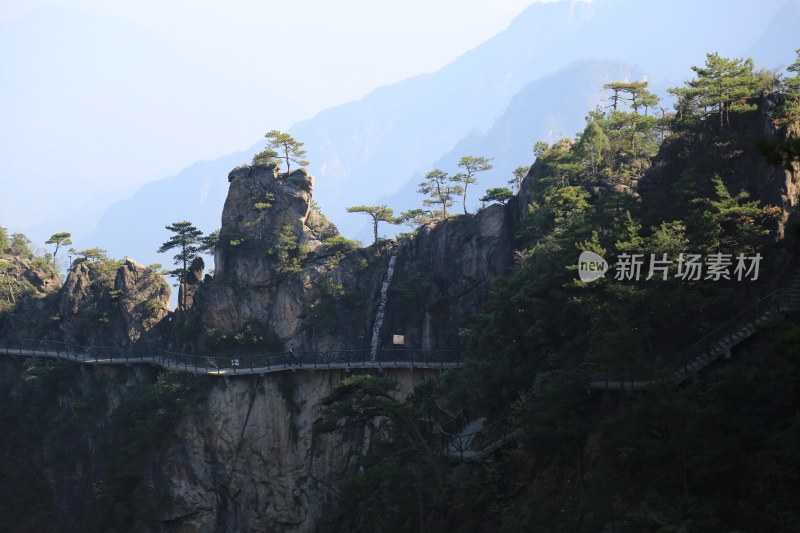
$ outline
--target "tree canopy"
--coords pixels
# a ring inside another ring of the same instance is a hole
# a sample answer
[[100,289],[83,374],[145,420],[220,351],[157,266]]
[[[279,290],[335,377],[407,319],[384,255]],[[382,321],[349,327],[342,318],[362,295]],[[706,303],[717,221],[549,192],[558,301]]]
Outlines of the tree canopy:
[[463,193],[463,188],[459,185],[453,185],[453,181],[448,174],[440,169],[434,169],[425,176],[425,180],[419,184],[418,192],[429,197],[423,200],[423,204],[427,206],[432,205],[436,205],[441,206],[442,219],[448,219],[447,209],[453,205],[455,197]]
[[530,168],[529,166],[519,166],[512,172],[513,178],[508,181],[508,184],[512,186],[512,192],[519,192],[523,180],[528,173]]
[[645,81],[638,82],[620,81],[603,84],[603,88],[612,92],[611,96],[608,99],[612,102],[609,106],[613,110],[617,110],[621,102],[634,102],[636,93],[637,94],[649,84]]
[[9,249],[10,245],[8,230],[4,227],[0,225],[0,253],[5,253]]
[[783,86],[786,98],[782,111],[788,121],[792,122],[800,120],[800,48],[796,52],[796,58],[794,62],[787,67],[787,71],[793,74],[793,76],[783,79]]
[[28,257],[32,255],[30,247],[31,241],[27,236],[21,233],[13,233],[11,237],[9,248],[11,254],[21,257]]
[[452,176],[451,180],[459,185],[461,189],[462,199],[464,214],[468,214],[467,207],[467,192],[469,185],[477,182],[476,173],[483,172],[494,168],[490,163],[493,158],[478,156],[462,156],[457,166],[465,170]]
[[609,138],[600,126],[597,121],[591,121],[586,127],[580,138],[577,147],[578,152],[586,164],[591,168],[593,173],[597,172],[598,165],[600,164],[604,157],[611,149],[611,144]]
[[730,114],[739,112],[755,110],[755,104],[749,100],[759,95],[762,79],[755,73],[753,59],[735,58],[731,59],[723,58],[717,53],[708,53],[704,67],[694,66],[690,68],[697,74],[695,78],[686,82],[684,88],[674,88],[670,91],[679,98],[679,104],[687,108],[697,108],[703,110],[704,117],[714,113],[718,114],[720,128],[730,123]]
[[253,159],[253,163],[262,162],[274,162],[277,160],[283,160],[286,165],[286,172],[290,173],[290,163],[293,162],[301,167],[308,166],[310,163],[303,158],[306,156],[306,151],[302,149],[304,143],[298,141],[288,134],[277,130],[271,130],[264,135],[268,140],[265,150],[257,154]]
[[378,234],[378,226],[379,222],[387,222],[395,225],[401,221],[395,217],[393,210],[385,205],[376,206],[358,205],[357,206],[347,207],[346,209],[348,213],[361,213],[369,215],[373,219],[374,241],[377,245],[379,239]]
[[425,224],[432,222],[441,218],[441,212],[432,211],[419,208],[416,208],[401,212],[399,219],[401,222],[413,228]]
[[56,266],[56,258],[58,250],[62,246],[67,246],[72,244],[71,237],[71,233],[67,232],[59,232],[52,235],[46,242],[46,244],[55,244],[55,249],[53,253],[53,263],[54,269]]
[[494,202],[498,202],[504,204],[513,197],[514,193],[511,189],[505,187],[493,188],[487,189],[485,195],[479,200],[485,203]]
[[182,309],[186,310],[187,300],[186,283],[190,265],[198,255],[203,248],[203,238],[202,231],[198,229],[190,221],[181,221],[170,224],[165,228],[174,234],[157,249],[158,253],[163,253],[177,248],[178,252],[173,258],[175,265],[180,267],[169,272],[170,274],[178,279],[182,287],[183,301],[178,303]]
[[73,248],[68,249],[70,254],[76,257],[73,261],[73,263],[78,263],[88,261],[104,261],[109,259],[107,255],[107,250],[97,247],[81,250],[77,250]]

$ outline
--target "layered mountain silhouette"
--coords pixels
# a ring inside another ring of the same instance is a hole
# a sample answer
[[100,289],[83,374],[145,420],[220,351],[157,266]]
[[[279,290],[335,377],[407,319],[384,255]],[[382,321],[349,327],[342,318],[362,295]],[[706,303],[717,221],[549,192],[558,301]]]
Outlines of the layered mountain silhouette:
[[[0,142],[0,180],[13,184],[17,194],[0,194],[0,224],[29,228],[38,220],[46,219],[51,225],[58,214],[63,214],[63,227],[48,227],[45,236],[60,229],[84,234],[95,226],[97,205],[109,206],[111,198],[120,198],[134,190],[142,183],[141,175],[161,175],[177,161],[191,161],[209,149],[229,151],[238,146],[200,146],[180,134],[188,128],[198,129],[229,122],[230,106],[249,107],[245,93],[220,70],[220,65],[207,62],[201,53],[155,32],[117,18],[93,15],[68,8],[50,6],[38,8],[21,19],[0,22]],[[211,104],[223,89],[230,103]],[[170,117],[154,124],[153,116]]]
[[[399,211],[420,204],[415,188],[423,175],[437,166],[453,173],[460,155],[494,156],[495,169],[480,178],[475,197],[489,186],[504,185],[514,167],[533,163],[532,143],[574,133],[582,128],[586,109],[603,100],[602,83],[620,78],[641,79],[645,74],[656,88],[679,84],[693,75],[687,65],[703,65],[707,51],[735,57],[753,54],[758,66],[777,67],[791,63],[795,49],[778,49],[795,38],[794,26],[785,21],[798,13],[798,2],[767,1],[754,8],[752,1],[734,0],[720,10],[718,2],[681,0],[652,2],[645,9],[622,0],[597,0],[592,3],[533,3],[502,32],[435,73],[422,75],[378,89],[358,101],[331,108],[290,128],[290,133],[305,144],[316,180],[315,197],[324,212],[348,236],[370,240],[364,219],[344,212],[347,205],[385,203]],[[86,239],[87,244],[105,246],[115,255],[131,255],[145,261],[160,259],[153,251],[167,236],[164,225],[186,217],[207,231],[217,228],[229,170],[237,164],[247,162],[264,143],[259,141],[247,150],[212,162],[199,162],[171,178],[149,184],[105,213],[96,231]],[[120,238],[120,231],[133,216],[138,220],[135,234]],[[153,214],[143,220],[141,213]]]

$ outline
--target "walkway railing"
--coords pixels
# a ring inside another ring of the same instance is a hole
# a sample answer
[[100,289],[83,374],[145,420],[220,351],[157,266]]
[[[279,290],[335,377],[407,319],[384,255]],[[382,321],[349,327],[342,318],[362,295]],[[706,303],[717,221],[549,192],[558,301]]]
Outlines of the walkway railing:
[[0,354],[60,359],[95,364],[152,364],[179,371],[213,375],[259,374],[289,370],[360,368],[450,368],[461,366],[460,352],[452,350],[393,349],[378,350],[373,356],[370,349],[281,352],[258,355],[220,355],[208,356],[173,352],[150,346],[116,347],[90,347],[50,340],[0,338]]
[[[678,385],[723,355],[729,355],[732,348],[754,334],[759,327],[785,313],[800,310],[800,289],[779,289],[762,298],[701,338],[696,342],[668,359],[656,363],[628,369],[628,374],[636,377],[632,379],[623,379],[618,375],[611,374],[598,363],[585,361],[574,371],[580,379],[591,379],[589,387],[596,390],[641,390],[657,383],[670,382]],[[467,461],[479,459],[515,438],[523,428],[513,424],[516,409],[487,425],[485,418],[470,419],[467,415],[467,406],[440,427],[445,453]]]
[[444,451],[448,455],[457,457],[462,460],[478,460],[506,443],[517,435],[521,429],[515,425],[514,416],[518,414],[518,410],[516,409],[486,425],[486,419],[482,417],[472,420],[467,419],[463,408],[454,418],[447,422],[443,423],[439,430],[443,440]]
[[671,381],[678,384],[689,378],[722,356],[729,356],[731,349],[754,334],[758,327],[785,313],[800,309],[800,291],[796,289],[778,289],[759,300],[704,336],[693,344],[670,358],[635,369],[629,369],[626,373],[637,377],[630,379],[625,379],[599,364],[588,362],[583,363],[575,370],[578,375],[589,374],[592,378],[589,385],[590,389],[599,390],[638,390],[646,388],[660,381]]

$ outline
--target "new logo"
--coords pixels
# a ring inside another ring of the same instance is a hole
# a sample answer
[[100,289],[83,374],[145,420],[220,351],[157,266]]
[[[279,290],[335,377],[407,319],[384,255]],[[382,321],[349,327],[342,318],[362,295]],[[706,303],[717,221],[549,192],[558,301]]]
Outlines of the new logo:
[[590,251],[584,251],[579,255],[578,268],[578,274],[581,281],[590,282],[604,277],[608,269],[608,264],[602,256]]

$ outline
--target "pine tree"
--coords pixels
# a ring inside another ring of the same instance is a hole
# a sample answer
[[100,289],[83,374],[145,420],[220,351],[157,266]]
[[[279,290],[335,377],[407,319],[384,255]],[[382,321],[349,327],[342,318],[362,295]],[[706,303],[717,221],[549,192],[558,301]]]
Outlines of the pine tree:
[[60,232],[52,235],[49,240],[47,240],[45,244],[55,244],[55,249],[53,253],[53,267],[56,268],[56,256],[60,246],[66,246],[72,244],[71,237],[71,233],[67,232]]
[[202,232],[188,221],[175,222],[165,228],[173,233],[169,240],[162,244],[157,253],[164,253],[170,250],[177,248],[178,252],[174,257],[174,263],[181,267],[170,272],[170,274],[178,279],[182,287],[183,301],[179,303],[182,309],[186,310],[186,289],[185,285],[190,264],[197,256],[202,246]]
[[271,130],[264,135],[268,140],[265,150],[261,152],[254,157],[253,162],[273,162],[279,159],[284,160],[287,166],[286,172],[290,173],[290,162],[293,162],[302,167],[310,165],[310,163],[302,158],[306,156],[306,151],[302,149],[303,143],[296,140],[290,135],[276,130]]
[[464,214],[468,214],[466,202],[468,186],[477,182],[476,173],[486,171],[494,168],[490,163],[493,158],[469,156],[463,156],[457,165],[467,171],[455,174],[451,179],[454,183],[460,183],[463,204]]
[[592,121],[586,127],[580,138],[577,147],[577,151],[591,169],[593,174],[596,174],[598,166],[603,159],[604,155],[610,151],[611,145],[608,137],[596,121]]
[[9,273],[15,268],[13,264],[9,262],[4,260],[0,260],[0,273],[5,281],[7,297],[6,298],[8,303],[15,305],[16,303],[16,298],[14,290],[14,285],[12,282],[12,277]]
[[513,178],[507,182],[512,186],[512,192],[519,192],[523,180],[528,173],[530,168],[529,166],[518,166],[513,172]]
[[220,230],[218,229],[207,235],[203,236],[198,240],[200,244],[198,248],[198,252],[207,254],[213,256],[215,252],[215,249],[219,241],[220,237]]
[[604,84],[603,88],[612,91],[612,95],[608,98],[613,102],[609,105],[614,111],[618,110],[619,104],[624,101],[631,102],[635,102],[635,95],[637,94],[646,87],[648,83],[646,81],[638,82],[618,81]]
[[[631,82],[623,81],[603,84],[604,89],[612,91],[612,95],[608,98],[613,102],[610,106],[613,111],[621,111],[620,106],[620,102],[627,102],[634,113],[638,113],[640,108],[644,108],[645,114],[648,113],[649,108],[656,106],[659,101],[658,96],[648,90],[648,81]],[[595,114],[603,110],[598,110]]]
[[27,237],[27,236],[21,233],[15,233],[11,235],[11,239],[9,247],[11,254],[20,257],[27,257],[31,256],[30,246],[31,242]]
[[759,80],[754,71],[754,64],[752,59],[744,59],[740,58],[728,59],[721,57],[716,53],[708,54],[704,67],[691,67],[696,74],[696,79],[686,82],[686,89],[679,94],[684,98],[696,100],[696,105],[705,110],[705,114],[718,113],[720,129],[730,122],[730,113],[749,111],[756,109],[755,104],[748,103],[746,99],[758,96]]
[[388,222],[392,224],[396,224],[400,222],[394,215],[393,210],[385,205],[375,206],[359,205],[357,206],[347,207],[346,209],[348,213],[361,213],[369,215],[373,219],[375,245],[378,243],[378,226],[379,222]]
[[10,242],[7,228],[0,226],[0,254],[4,253],[8,250],[10,246]]
[[252,164],[265,163],[278,163],[277,155],[278,155],[276,151],[271,149],[266,149],[254,155],[252,160]]
[[659,97],[645,88],[649,84],[646,82],[641,82],[631,93],[631,107],[637,114],[640,107],[643,107],[645,114],[648,114],[650,108],[655,107],[659,102]]
[[77,250],[74,248],[69,248],[68,253],[77,257],[72,263],[75,264],[87,261],[91,261],[96,262],[109,260],[106,250],[98,247],[81,250]]
[[399,222],[407,225],[413,228],[432,222],[440,218],[441,212],[437,211],[433,212],[418,208],[406,211],[402,211],[398,219]]
[[446,220],[448,217],[447,212],[447,208],[452,206],[454,196],[463,194],[462,188],[457,185],[452,185],[452,179],[443,171],[439,169],[435,169],[425,176],[425,181],[419,184],[418,192],[430,197],[423,200],[424,206],[435,205],[441,205],[442,217]]
[[504,204],[515,195],[512,190],[508,188],[504,187],[500,187],[496,188],[488,188],[485,194],[480,200],[482,203],[497,202]]
[[800,120],[800,48],[796,52],[797,56],[795,62],[787,67],[787,71],[792,72],[794,76],[783,79],[784,91],[786,95],[786,100],[781,109],[782,113],[788,120],[793,122]]

